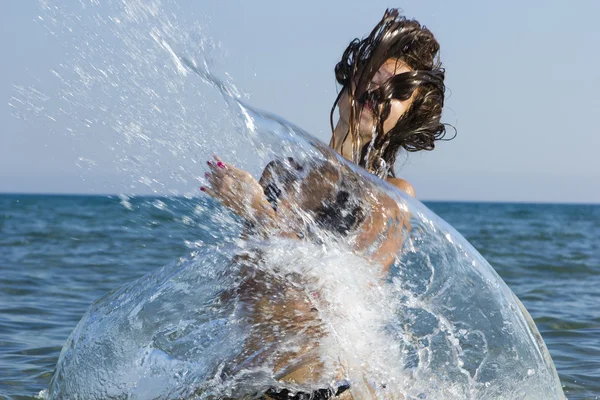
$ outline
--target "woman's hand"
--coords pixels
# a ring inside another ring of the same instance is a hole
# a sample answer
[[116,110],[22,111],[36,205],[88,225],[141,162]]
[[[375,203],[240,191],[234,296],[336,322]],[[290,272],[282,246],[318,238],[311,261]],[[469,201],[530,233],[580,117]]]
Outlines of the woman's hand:
[[274,211],[268,202],[264,194],[263,189],[257,180],[248,172],[224,163],[216,155],[213,160],[207,162],[210,170],[205,175],[210,185],[199,188],[203,191],[220,202],[225,206],[241,217],[254,224],[258,223],[265,224],[265,221],[269,225],[274,217]]

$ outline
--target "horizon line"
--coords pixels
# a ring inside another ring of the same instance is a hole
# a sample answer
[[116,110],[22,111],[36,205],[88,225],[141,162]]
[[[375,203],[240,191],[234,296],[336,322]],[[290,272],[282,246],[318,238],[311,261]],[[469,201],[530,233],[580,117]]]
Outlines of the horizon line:
[[[167,198],[171,197],[176,198],[189,198],[184,194],[139,194],[117,193],[84,193],[50,192],[8,192],[0,191],[0,196],[42,196],[65,197],[113,197],[126,196],[132,198],[136,197],[143,198]],[[463,203],[496,204],[518,204],[541,205],[584,205],[599,206],[600,202],[578,201],[543,201],[521,200],[484,200],[462,199],[416,199],[423,203]],[[192,195],[191,198],[198,198],[203,197],[203,194]]]

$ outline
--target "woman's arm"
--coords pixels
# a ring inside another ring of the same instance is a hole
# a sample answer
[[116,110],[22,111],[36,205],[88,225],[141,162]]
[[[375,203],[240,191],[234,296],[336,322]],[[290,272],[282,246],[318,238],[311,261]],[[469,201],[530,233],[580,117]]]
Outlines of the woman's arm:
[[251,232],[265,237],[274,234],[284,237],[293,238],[298,238],[298,222],[288,201],[283,199],[278,202],[278,212],[265,193],[266,181],[273,179],[273,169],[276,163],[274,162],[269,163],[263,172],[260,183],[248,172],[225,163],[215,155],[214,161],[207,161],[210,171],[206,176],[210,185],[201,187],[202,191],[206,193],[246,221],[246,227],[242,237],[247,237]]
[[233,212],[242,218],[259,232],[263,233],[279,225],[279,217],[265,196],[262,186],[255,180],[250,173],[223,162],[222,160],[215,156],[214,161],[207,161],[210,171],[205,175],[210,185],[199,188],[204,192],[218,201]]
[[[362,249],[368,249],[375,241],[380,241],[376,251],[371,254],[370,258],[380,263],[384,268],[384,274],[389,269],[403,245],[409,230],[411,229],[410,222],[410,214],[408,210],[401,208],[397,202],[385,194],[382,194],[377,197],[377,201],[373,206],[371,213],[371,218],[363,224],[362,229],[357,238],[357,248]],[[414,197],[416,193],[413,187],[408,181],[398,178],[387,178],[386,181],[394,186],[398,189]]]
[[[367,257],[379,263],[383,266],[383,273],[385,274],[393,263],[398,253],[401,249],[406,238],[405,236],[410,228],[410,215],[408,211],[401,208],[396,201],[384,194],[375,197],[377,198],[371,203],[371,211],[368,217],[363,223],[355,240],[355,249],[360,252],[368,251]],[[374,243],[377,243],[377,247],[373,249]]]

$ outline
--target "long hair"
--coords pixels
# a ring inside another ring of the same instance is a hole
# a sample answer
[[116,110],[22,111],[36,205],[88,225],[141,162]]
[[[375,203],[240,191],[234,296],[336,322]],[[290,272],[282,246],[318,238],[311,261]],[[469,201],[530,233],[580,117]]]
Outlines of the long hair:
[[[355,38],[345,50],[341,60],[335,67],[336,80],[342,87],[331,109],[330,118],[332,133],[334,130],[333,115],[342,95],[346,92],[350,101],[349,130],[342,141],[351,140],[353,161],[379,177],[394,176],[393,166],[401,147],[410,152],[433,149],[435,141],[443,138],[446,132],[445,125],[439,122],[444,102],[444,71],[439,60],[439,44],[431,32],[415,20],[409,20],[399,14],[398,9],[388,9],[381,20],[367,37],[361,40]],[[375,74],[386,61],[391,59],[405,64],[412,70],[394,76],[374,90],[369,90],[369,85]],[[366,101],[371,102],[375,124],[372,140],[363,144],[359,132],[360,115]],[[407,100],[413,96],[413,102],[391,130],[384,134],[383,125],[390,112],[390,103],[392,99]]]

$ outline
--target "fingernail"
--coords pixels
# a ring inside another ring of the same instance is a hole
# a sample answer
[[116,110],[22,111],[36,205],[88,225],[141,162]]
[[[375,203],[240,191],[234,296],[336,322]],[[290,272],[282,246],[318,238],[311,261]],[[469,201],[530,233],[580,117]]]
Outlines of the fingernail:
[[207,172],[206,171],[205,176],[206,178],[210,178],[211,174]]
[[211,161],[207,161],[207,163],[209,166],[213,164],[212,163]]
[[201,189],[200,190],[204,192],[205,190],[206,192],[206,188],[203,186],[199,188]]
[[221,168],[225,168],[225,166],[220,160],[217,164],[217,166]]

